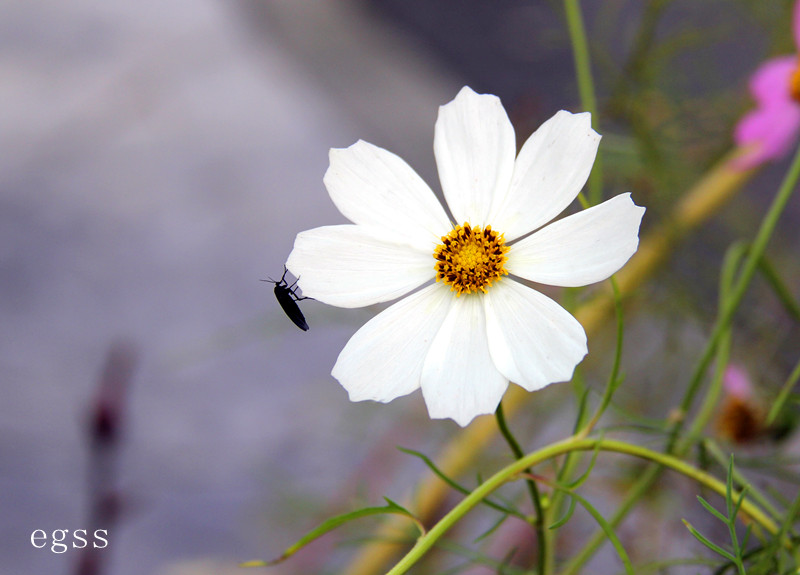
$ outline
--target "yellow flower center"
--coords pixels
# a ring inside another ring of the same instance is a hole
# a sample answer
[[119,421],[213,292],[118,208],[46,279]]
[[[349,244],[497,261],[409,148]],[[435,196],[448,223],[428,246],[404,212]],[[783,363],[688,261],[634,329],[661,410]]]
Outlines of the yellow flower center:
[[505,254],[509,249],[505,244],[504,235],[493,231],[489,225],[483,230],[477,226],[473,228],[467,223],[455,227],[450,233],[441,238],[442,243],[437,246],[434,252],[436,276],[436,282],[441,281],[451,286],[451,290],[458,295],[480,291],[486,293],[487,289],[492,283],[508,273],[503,265],[507,259]]
[[800,60],[799,58],[797,67],[793,71],[790,77],[789,87],[790,95],[794,100],[800,102]]

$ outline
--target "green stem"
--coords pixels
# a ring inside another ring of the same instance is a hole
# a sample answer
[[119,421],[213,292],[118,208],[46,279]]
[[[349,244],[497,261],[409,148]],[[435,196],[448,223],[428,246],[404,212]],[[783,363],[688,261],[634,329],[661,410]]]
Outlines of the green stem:
[[[622,352],[624,328],[621,297],[616,280],[613,275],[610,280],[614,296],[617,326],[616,347],[613,366],[601,401],[595,413],[588,422],[584,422],[581,417],[576,423],[575,432],[576,437],[586,438],[598,422],[610,403],[612,397],[621,381],[619,374]],[[565,458],[563,465],[558,474],[558,481],[562,482],[571,475],[577,465],[578,459],[575,453],[569,453]],[[552,496],[551,503],[548,508],[547,522],[549,525],[554,514],[560,513],[564,498],[564,491],[555,491]],[[555,564],[555,556],[554,549],[548,548],[547,557],[548,561],[541,573],[546,575],[554,572]],[[555,542],[555,534],[548,530],[547,539],[549,547]]]
[[[539,567],[539,572],[544,574],[547,561],[546,559],[547,555],[544,522],[544,517],[540,494],[536,482],[531,479],[526,480],[531,499],[535,509],[536,516],[534,526],[536,530],[539,549],[538,557]],[[497,408],[495,414],[499,429],[509,446],[517,460],[522,459],[525,455],[520,446],[509,429],[506,422],[501,402]],[[526,469],[527,472],[531,471]]]
[[[717,409],[718,400],[721,394],[723,377],[729,360],[731,344],[731,329],[730,324],[723,332],[716,350],[715,368],[713,376],[702,403],[687,434],[687,441],[691,443],[700,438],[703,430]],[[742,260],[747,252],[747,246],[742,243],[735,243],[727,250],[723,262],[720,280],[718,305],[720,310],[724,308],[728,298]],[[681,452],[681,448],[676,451]]]
[[[681,405],[682,412],[686,413],[691,405],[713,356],[718,342],[730,324],[734,315],[745,295],[778,222],[780,217],[793,193],[800,174],[800,147],[787,174],[759,228],[738,278],[715,325],[703,355],[696,368],[687,393]],[[673,431],[670,444],[674,445],[680,426],[680,422]]]
[[[592,126],[596,131],[598,119],[594,84],[591,69],[591,63],[585,29],[580,7],[579,0],[565,0],[564,4],[567,24],[572,45],[579,94],[582,108],[592,114]],[[602,166],[601,155],[598,153],[589,180],[589,203],[594,206],[602,201]]]
[[[788,508],[779,529],[778,537],[782,538],[791,532],[791,528],[797,516],[800,515],[800,493],[797,495]],[[796,546],[793,552],[796,563],[800,563],[800,546]]]
[[800,378],[800,361],[798,361],[793,370],[784,384],[770,409],[765,422],[768,426],[773,424],[787,401],[793,389],[795,384]]
[[759,268],[764,278],[789,315],[796,321],[800,321],[800,305],[789,288],[779,274],[767,256],[762,258],[759,264]]
[[[441,519],[425,534],[421,536],[413,547],[386,575],[399,575],[406,572],[443,536],[460,520],[486,497],[506,483],[514,480],[528,468],[560,455],[575,451],[598,450],[627,454],[655,462],[661,466],[670,468],[692,479],[725,497],[727,487],[726,483],[676,457],[625,442],[600,438],[580,438],[573,436],[529,454],[500,470],[477,487]],[[740,510],[769,532],[775,534],[779,532],[779,527],[759,508],[745,498],[742,504]],[[735,491],[732,495],[737,499],[742,492]]]
[[622,381],[619,376],[619,372],[621,364],[623,344],[624,326],[621,297],[619,289],[615,277],[611,276],[610,281],[613,292],[617,327],[615,353],[611,372],[602,399],[595,413],[588,423],[583,427],[578,435],[587,436],[598,422],[610,403],[614,393]]
[[499,429],[509,446],[516,459],[521,459],[525,454],[509,429],[506,422],[501,402],[497,408],[495,414]]

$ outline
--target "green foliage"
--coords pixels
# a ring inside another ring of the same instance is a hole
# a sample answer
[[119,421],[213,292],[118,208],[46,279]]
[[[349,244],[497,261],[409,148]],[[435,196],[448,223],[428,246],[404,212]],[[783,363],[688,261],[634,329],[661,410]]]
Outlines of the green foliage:
[[740,544],[736,530],[737,516],[746,495],[746,489],[742,490],[735,500],[733,494],[733,456],[731,456],[728,471],[726,490],[726,514],[721,513],[702,497],[698,495],[698,500],[705,509],[728,527],[731,540],[731,547],[730,551],[712,542],[684,519],[683,522],[695,538],[708,548],[728,561],[735,565],[740,575],[747,575],[744,563],[745,548],[751,532],[751,525],[748,526],[744,539]]
[[384,498],[387,504],[380,507],[369,507],[342,514],[328,519],[310,531],[289,547],[277,558],[270,560],[254,560],[241,563],[240,567],[265,567],[274,565],[284,562],[301,549],[313,541],[348,522],[368,516],[394,514],[406,516],[414,522],[421,534],[425,533],[424,527],[413,514],[402,506],[388,498]]
[[[448,484],[452,489],[465,495],[471,494],[471,490],[463,486],[442,472],[433,462],[428,456],[417,451],[397,446],[397,449],[402,452],[416,457],[422,460],[434,474]],[[508,515],[512,515],[524,520],[526,519],[525,515],[517,510],[503,505],[489,499],[485,499],[481,502],[487,506]]]

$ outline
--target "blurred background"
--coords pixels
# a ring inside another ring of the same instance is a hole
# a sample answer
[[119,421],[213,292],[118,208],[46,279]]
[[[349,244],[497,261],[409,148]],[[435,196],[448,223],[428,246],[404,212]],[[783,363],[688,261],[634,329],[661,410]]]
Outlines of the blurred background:
[[[329,372],[347,339],[379,309],[341,310],[310,301],[301,303],[311,330],[303,334],[282,313],[265,278],[279,278],[298,231],[343,221],[322,185],[329,147],[346,147],[361,138],[398,153],[439,193],[431,142],[437,110],[465,86],[500,96],[522,141],[557,109],[580,111],[570,44],[560,1],[348,0],[3,1],[0,19],[0,535],[0,574],[188,575],[238,573],[237,561],[272,557],[324,517],[389,497],[402,500],[425,466],[394,449],[397,444],[432,454],[460,429],[451,421],[430,422],[418,392],[387,405],[353,404]],[[720,1],[701,2],[615,0],[583,3],[599,97],[606,198],[630,189],[637,204],[648,206],[644,233],[665,214],[686,189],[731,146],[731,127],[751,104],[746,89],[748,76],[766,57],[795,51],[788,25],[792,2]],[[625,352],[627,381],[616,400],[640,416],[662,417],[714,317],[720,257],[732,240],[751,237],[786,167],[785,161],[764,170],[732,204],[682,246],[664,270],[631,303]],[[799,328],[760,283],[739,319],[734,355],[768,391],[778,388],[797,359]],[[569,386],[554,386],[537,394],[526,419],[516,424],[527,449],[543,444],[571,430]],[[30,545],[33,530],[87,529],[98,516],[109,525],[109,547],[91,558],[78,548],[59,554]],[[797,292],[800,205],[794,201],[769,250],[785,281]],[[327,538],[274,573],[335,572],[356,550]],[[613,342],[612,327],[590,339],[586,383],[602,387]],[[669,533],[651,532],[642,550],[692,546],[679,521]],[[597,488],[603,498],[625,489],[614,485]],[[496,462],[509,460],[505,446],[497,445]]]

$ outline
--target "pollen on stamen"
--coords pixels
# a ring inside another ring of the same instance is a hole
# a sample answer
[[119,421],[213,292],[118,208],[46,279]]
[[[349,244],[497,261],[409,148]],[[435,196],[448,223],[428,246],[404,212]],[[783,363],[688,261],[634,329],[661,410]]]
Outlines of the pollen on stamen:
[[451,291],[455,291],[457,296],[480,291],[485,293],[492,283],[508,273],[504,266],[507,259],[506,252],[510,249],[506,246],[503,234],[493,231],[489,225],[484,229],[478,226],[472,227],[468,222],[455,227],[451,232],[441,238],[441,242],[434,251],[436,280],[451,286]]
[[790,95],[795,101],[800,102],[800,58],[798,61],[790,77],[789,82],[789,91]]

